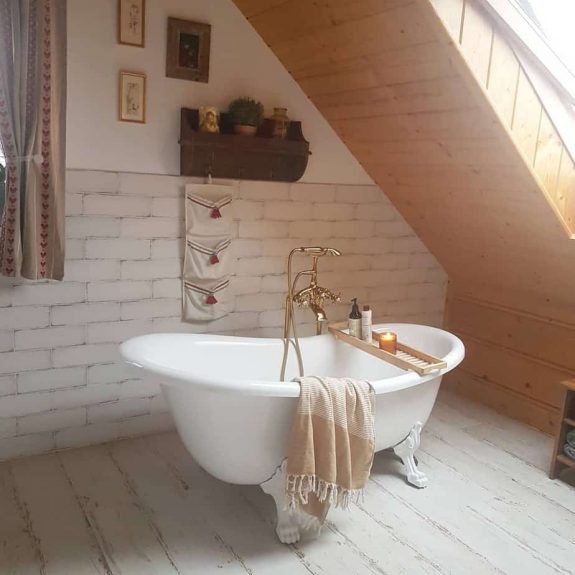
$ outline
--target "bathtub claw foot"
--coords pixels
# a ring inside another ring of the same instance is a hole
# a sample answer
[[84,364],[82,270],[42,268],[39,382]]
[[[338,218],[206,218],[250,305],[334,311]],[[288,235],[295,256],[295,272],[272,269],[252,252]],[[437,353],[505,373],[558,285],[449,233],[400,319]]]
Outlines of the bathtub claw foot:
[[282,463],[271,478],[260,485],[262,490],[273,497],[276,504],[277,518],[276,533],[281,543],[292,544],[300,540],[300,529],[296,514],[292,512],[287,508],[287,504],[285,496],[285,490],[287,459],[282,462]]
[[300,537],[299,527],[290,521],[286,522],[281,522],[278,518],[278,523],[276,527],[276,533],[280,541],[285,544],[291,544],[295,543],[299,541]]
[[423,488],[427,486],[428,482],[427,476],[417,468],[417,464],[414,455],[420,445],[420,437],[422,426],[421,422],[417,422],[412,429],[406,439],[393,448],[396,455],[401,458],[407,473],[407,482],[419,488]]

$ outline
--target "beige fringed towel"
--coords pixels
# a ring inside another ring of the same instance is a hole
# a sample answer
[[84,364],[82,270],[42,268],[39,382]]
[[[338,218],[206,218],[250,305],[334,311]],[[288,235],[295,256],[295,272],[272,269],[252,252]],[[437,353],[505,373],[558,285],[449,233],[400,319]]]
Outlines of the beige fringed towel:
[[344,378],[314,377],[303,377],[295,380],[300,384],[301,391],[297,411],[292,425],[288,450],[286,493],[289,507],[293,510],[300,510],[317,520],[316,525],[322,525],[330,506],[346,508],[353,497],[360,494],[369,477],[374,455],[374,390],[368,382]]

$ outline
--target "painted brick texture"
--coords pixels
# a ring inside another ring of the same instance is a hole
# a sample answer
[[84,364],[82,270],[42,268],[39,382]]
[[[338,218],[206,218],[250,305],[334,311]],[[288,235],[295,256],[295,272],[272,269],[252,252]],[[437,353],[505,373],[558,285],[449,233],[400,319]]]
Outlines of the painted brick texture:
[[[188,324],[180,322],[180,281],[183,228],[183,188],[188,179],[178,177],[74,170],[67,173],[67,257],[65,282],[34,283],[0,279],[0,460],[171,428],[172,423],[157,383],[141,380],[118,360],[117,344],[128,337],[156,331],[186,331],[268,336],[280,336],[283,319],[283,296],[285,289],[285,258],[292,247],[322,243],[342,250],[341,258],[324,258],[319,267],[322,283],[341,294],[343,303],[326,308],[331,320],[345,319],[352,296],[371,305],[376,319],[442,325],[446,274],[377,186],[245,182],[235,183],[232,297],[232,312],[226,317],[210,323]],[[301,334],[313,328],[311,313],[297,312],[303,324]]]

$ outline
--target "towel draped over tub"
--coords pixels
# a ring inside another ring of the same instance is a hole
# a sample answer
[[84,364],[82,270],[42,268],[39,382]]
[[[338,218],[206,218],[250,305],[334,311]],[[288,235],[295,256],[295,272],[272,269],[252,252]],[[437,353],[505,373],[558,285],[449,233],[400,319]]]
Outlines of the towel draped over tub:
[[303,377],[296,379],[301,389],[300,397],[289,440],[287,468],[286,495],[290,509],[303,511],[309,519],[309,526],[323,524],[330,506],[347,508],[351,500],[360,494],[369,477],[374,455],[374,411],[375,393],[369,382],[345,378],[315,377]]

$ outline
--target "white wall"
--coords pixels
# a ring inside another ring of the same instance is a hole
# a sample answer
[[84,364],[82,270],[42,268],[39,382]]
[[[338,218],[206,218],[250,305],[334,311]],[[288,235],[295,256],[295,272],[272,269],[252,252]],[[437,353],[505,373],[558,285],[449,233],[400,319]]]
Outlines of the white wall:
[[[116,39],[117,0],[68,0],[68,128],[67,165],[71,168],[166,174],[179,174],[179,130],[180,108],[214,105],[224,111],[233,97],[249,95],[261,100],[269,114],[274,106],[286,106],[291,119],[303,121],[304,134],[310,142],[312,154],[303,182],[371,183],[370,179],[280,63],[230,0],[147,0],[146,48],[118,45]],[[208,84],[175,79],[165,77],[167,22],[168,15],[212,24],[210,79]],[[118,122],[118,73],[120,69],[144,72],[148,76],[147,123],[143,125]]]

